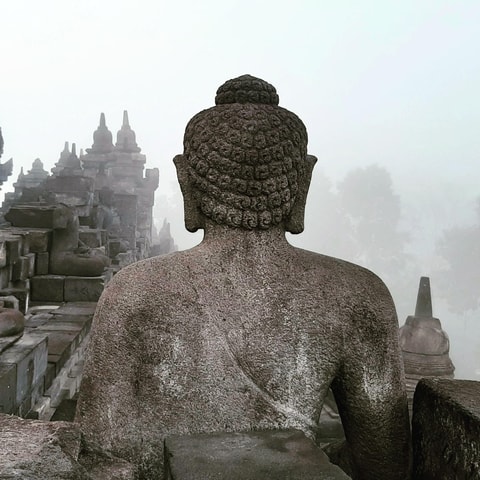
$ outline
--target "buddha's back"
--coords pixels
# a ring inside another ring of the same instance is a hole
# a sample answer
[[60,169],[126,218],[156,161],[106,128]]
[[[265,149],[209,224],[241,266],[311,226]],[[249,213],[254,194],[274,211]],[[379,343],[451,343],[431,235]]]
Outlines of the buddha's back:
[[330,385],[336,398],[352,459],[355,479],[405,479],[408,472],[409,426],[404,382],[398,343],[398,327],[393,303],[387,289],[377,277],[361,267],[289,246],[284,232],[301,233],[305,202],[315,158],[306,154],[307,130],[299,118],[279,106],[275,88],[261,80],[246,75],[228,82],[217,90],[217,106],[199,113],[188,123],[184,143],[184,154],[174,158],[184,199],[186,228],[192,231],[202,228],[206,234],[201,244],[193,249],[139,262],[120,271],[104,291],[96,312],[77,412],[88,445],[132,461],[142,479],[163,478],[163,439],[171,434],[297,427],[315,439],[323,401]]

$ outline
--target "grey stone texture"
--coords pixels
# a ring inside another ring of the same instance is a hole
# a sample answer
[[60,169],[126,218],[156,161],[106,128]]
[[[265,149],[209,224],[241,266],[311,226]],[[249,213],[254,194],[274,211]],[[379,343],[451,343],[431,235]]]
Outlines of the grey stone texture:
[[20,413],[27,413],[32,401],[32,397],[38,396],[39,386],[43,384],[43,380],[47,366],[47,339],[46,335],[30,333],[26,332],[20,339],[3,351],[0,357],[0,366],[16,365],[16,371],[15,396],[14,398],[15,406],[13,410],[4,410],[5,413],[11,413],[20,410]]
[[217,480],[221,479],[236,480],[346,480],[350,478],[338,467],[331,464],[326,454],[299,430],[284,430],[282,431],[262,431],[242,433],[221,433],[206,435],[193,435],[170,437],[165,440],[166,475],[169,480]]
[[480,480],[480,382],[461,380],[439,379],[424,379],[420,381],[415,392],[412,424],[413,438],[414,480],[450,480],[454,479],[473,480]]
[[0,414],[0,478],[14,480],[84,480],[88,478],[85,471],[76,461],[80,452],[81,435],[79,430],[74,424],[65,422],[45,422],[26,420],[13,416]]
[[[295,248],[286,241],[285,231],[301,233],[307,192],[315,158],[307,155],[305,127],[295,115],[275,105],[276,90],[264,81],[247,76],[226,83],[220,90],[220,104],[195,116],[186,128],[184,154],[174,158],[184,199],[186,227],[191,231],[204,228],[204,241],[193,249],[145,260],[123,268],[105,288],[96,311],[76,416],[88,444],[134,463],[139,477],[146,479],[161,478],[164,470],[162,447],[165,436],[202,433],[297,428],[313,439],[320,437],[319,418],[326,393],[331,385],[340,411],[354,469],[353,479],[407,479],[409,464],[409,422],[395,308],[387,288],[372,272],[344,261]],[[242,101],[228,104],[228,98]]]

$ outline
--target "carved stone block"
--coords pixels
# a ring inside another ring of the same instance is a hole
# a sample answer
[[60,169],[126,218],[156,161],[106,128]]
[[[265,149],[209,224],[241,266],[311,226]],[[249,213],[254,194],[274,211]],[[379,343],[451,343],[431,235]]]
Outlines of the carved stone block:
[[40,335],[27,332],[16,343],[3,352],[0,358],[0,365],[16,365],[17,371],[16,398],[15,397],[16,406],[20,406],[25,399],[32,391],[33,387],[43,380],[47,365],[47,339],[46,335]]
[[32,277],[32,301],[39,301],[60,302],[64,302],[64,289],[65,277],[60,275],[44,275],[40,276],[36,276]]
[[44,228],[53,229],[66,228],[69,217],[69,211],[67,207],[59,205],[15,205],[5,214],[5,218],[15,227]]
[[92,302],[98,300],[104,288],[105,282],[104,276],[92,277],[83,277],[67,276],[65,279],[65,289],[64,298],[66,302]]

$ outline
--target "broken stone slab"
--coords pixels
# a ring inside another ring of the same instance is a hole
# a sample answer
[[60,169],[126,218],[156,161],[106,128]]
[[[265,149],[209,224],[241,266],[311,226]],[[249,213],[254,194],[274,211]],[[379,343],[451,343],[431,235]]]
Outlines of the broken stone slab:
[[67,422],[45,422],[34,420],[26,420],[15,416],[0,414],[0,443],[2,447],[2,452],[0,456],[0,466],[1,478],[9,479],[48,480],[83,480],[88,478],[86,471],[77,461],[79,455],[81,442],[81,432],[75,424]]
[[12,206],[9,211],[5,214],[5,219],[15,227],[45,228],[52,229],[62,229],[66,228],[69,219],[71,215],[69,208],[64,205],[37,205],[25,204]]
[[165,451],[167,478],[174,480],[210,480],[219,479],[240,480],[345,480],[351,478],[338,467],[330,463],[327,455],[300,431],[292,430],[255,431],[240,433],[220,433],[197,435],[173,436],[165,439]]
[[422,480],[478,479],[480,470],[480,382],[466,380],[436,379],[423,379],[419,382],[414,396],[412,430],[413,446],[413,479]]
[[16,364],[17,374],[16,395],[15,402],[17,409],[38,383],[43,380],[47,366],[47,335],[25,332],[22,337],[14,344],[1,353],[0,358],[0,366]]
[[64,300],[67,302],[82,302],[80,301],[94,302],[98,300],[104,289],[105,285],[105,277],[103,276],[93,277],[67,276],[65,278]]

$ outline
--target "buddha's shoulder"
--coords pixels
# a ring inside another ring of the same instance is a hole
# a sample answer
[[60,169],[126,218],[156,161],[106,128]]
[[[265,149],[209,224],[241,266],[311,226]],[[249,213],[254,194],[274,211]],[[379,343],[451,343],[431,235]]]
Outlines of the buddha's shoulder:
[[188,285],[189,272],[192,259],[187,250],[182,252],[173,252],[169,254],[153,257],[136,262],[125,267],[120,270],[107,285],[104,291],[106,295],[117,295],[121,292],[135,293],[138,296],[150,294],[152,290],[166,292],[170,290],[178,291],[178,288],[182,285]]
[[384,298],[388,301],[392,301],[387,288],[384,283],[375,273],[368,269],[345,260],[301,249],[295,248],[295,256],[294,260],[295,268],[299,273],[303,277],[315,288],[322,287],[322,289],[329,288],[334,289],[339,297],[342,293],[344,298],[363,298],[367,297],[380,298]]

